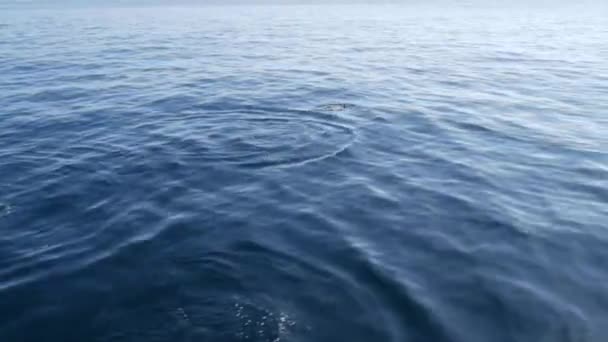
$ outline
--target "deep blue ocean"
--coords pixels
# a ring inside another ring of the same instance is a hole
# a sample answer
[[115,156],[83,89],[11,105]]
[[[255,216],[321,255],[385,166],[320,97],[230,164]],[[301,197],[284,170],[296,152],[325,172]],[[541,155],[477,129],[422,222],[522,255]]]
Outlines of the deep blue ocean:
[[213,6],[203,7],[3,8],[0,12],[0,342],[168,341],[256,342],[608,342],[608,12],[600,9],[482,8],[379,6]]

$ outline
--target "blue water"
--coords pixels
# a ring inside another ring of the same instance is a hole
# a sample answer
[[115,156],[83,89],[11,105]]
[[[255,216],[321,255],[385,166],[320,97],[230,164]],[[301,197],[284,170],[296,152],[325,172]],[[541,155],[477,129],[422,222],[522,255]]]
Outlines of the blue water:
[[183,8],[5,9],[0,14],[0,342],[157,341],[325,341],[602,342],[608,339],[608,18],[603,11],[513,10],[400,6],[239,6]]

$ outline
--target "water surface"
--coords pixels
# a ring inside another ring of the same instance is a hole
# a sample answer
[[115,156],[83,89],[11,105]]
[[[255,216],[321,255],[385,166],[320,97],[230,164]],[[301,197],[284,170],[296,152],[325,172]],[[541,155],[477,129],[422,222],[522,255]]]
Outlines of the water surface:
[[409,6],[230,7],[7,10],[0,13],[0,341],[415,341],[512,342],[605,341],[608,336],[608,28],[601,11],[428,9]]

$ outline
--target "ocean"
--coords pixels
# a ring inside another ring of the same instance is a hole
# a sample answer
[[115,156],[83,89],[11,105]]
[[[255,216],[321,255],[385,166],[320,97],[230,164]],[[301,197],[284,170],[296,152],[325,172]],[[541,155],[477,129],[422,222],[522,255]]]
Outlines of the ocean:
[[140,7],[13,7],[0,10],[0,342],[162,341],[445,342],[605,342],[608,335],[608,12],[598,8],[433,6],[429,5],[314,5],[290,6],[246,5],[242,6]]

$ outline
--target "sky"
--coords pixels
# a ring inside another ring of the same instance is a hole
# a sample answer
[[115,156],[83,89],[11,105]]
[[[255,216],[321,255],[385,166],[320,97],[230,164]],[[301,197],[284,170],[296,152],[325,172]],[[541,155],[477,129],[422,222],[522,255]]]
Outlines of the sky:
[[58,7],[70,5],[87,6],[132,6],[149,5],[153,6],[182,5],[206,5],[257,4],[350,4],[374,4],[378,3],[387,4],[407,4],[430,5],[441,5],[463,7],[469,6],[480,7],[487,7],[532,6],[536,7],[540,6],[549,8],[553,6],[560,5],[576,4],[578,6],[591,6],[599,4],[608,5],[608,0],[0,0],[0,5],[7,6],[28,7],[45,6]]
[[390,3],[403,4],[414,3],[477,4],[497,4],[520,3],[540,3],[548,5],[554,4],[578,2],[590,3],[602,3],[607,0],[511,0],[0,0],[0,3],[7,4],[65,4],[76,3],[89,4],[93,3],[130,4],[163,4],[165,5],[178,3],[189,4],[213,4],[236,3],[271,3],[282,4],[294,3],[303,4],[314,3],[318,4],[329,3]]

